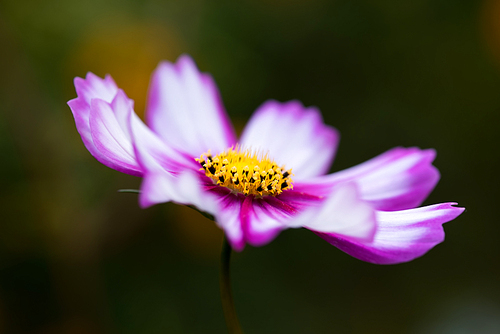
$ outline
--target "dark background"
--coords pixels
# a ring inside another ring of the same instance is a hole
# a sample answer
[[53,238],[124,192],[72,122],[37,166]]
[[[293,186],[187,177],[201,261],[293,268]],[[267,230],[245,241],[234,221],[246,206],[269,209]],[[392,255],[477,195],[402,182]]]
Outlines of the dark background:
[[442,179],[425,204],[456,201],[468,211],[445,227],[447,240],[423,257],[405,264],[384,267],[365,263],[348,256],[306,230],[287,230],[269,245],[259,248],[248,247],[233,259],[233,285],[236,304],[245,333],[500,333],[500,227],[498,217],[500,118],[500,0],[440,0],[389,1],[321,0],[161,1],[73,0],[0,0],[0,329],[0,333],[224,333],[225,327],[218,294],[218,257],[222,235],[214,224],[192,210],[166,203],[146,210],[139,209],[136,195],[116,193],[119,188],[138,188],[141,180],[101,166],[84,148],[66,102],[76,96],[72,80],[90,71],[102,76],[108,72],[136,103],[136,111],[142,118],[150,73],[163,58],[172,61],[184,52],[192,55],[202,70],[212,73],[220,88],[226,108],[239,131],[259,104],[270,97],[283,101],[294,99],[321,108],[326,122],[338,128],[343,137],[332,172],[352,166],[398,145],[436,148]]

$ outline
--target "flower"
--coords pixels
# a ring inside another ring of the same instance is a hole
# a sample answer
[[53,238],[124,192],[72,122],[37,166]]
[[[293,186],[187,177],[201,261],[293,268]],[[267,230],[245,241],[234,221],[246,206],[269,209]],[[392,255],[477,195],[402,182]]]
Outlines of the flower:
[[211,76],[200,72],[191,58],[184,54],[176,63],[162,62],[153,74],[149,91],[145,125],[133,111],[133,103],[108,75],[102,79],[89,72],[85,79],[76,78],[74,83],[78,97],[68,102],[74,116],[77,128],[87,149],[100,163],[125,173],[143,177],[139,201],[141,208],[168,201],[193,206],[213,216],[234,249],[241,251],[246,244],[260,246],[268,243],[284,229],[302,227],[310,230],[341,250],[363,261],[380,264],[391,264],[409,261],[422,255],[444,239],[443,224],[459,216],[465,210],[448,203],[418,207],[432,190],[439,179],[439,173],[432,164],[436,151],[416,148],[394,148],[362,164],[333,174],[325,175],[334,157],[339,139],[338,131],[324,123],[317,108],[305,107],[298,101],[285,102],[268,101],[258,108],[243,131],[241,138],[237,139],[224,108],[217,88]]

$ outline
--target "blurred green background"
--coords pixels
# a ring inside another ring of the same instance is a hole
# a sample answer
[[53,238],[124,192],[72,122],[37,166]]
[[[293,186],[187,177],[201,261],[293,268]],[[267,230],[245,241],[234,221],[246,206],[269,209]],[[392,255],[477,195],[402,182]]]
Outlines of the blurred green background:
[[287,230],[265,248],[248,247],[233,259],[233,288],[240,319],[246,333],[500,333],[500,226],[497,214],[499,208],[500,80],[500,0],[424,0],[402,1],[374,0],[246,0],[234,1],[86,0],[1,0],[0,5],[0,176],[0,333],[225,333],[225,327],[218,294],[218,258],[222,234],[213,224],[189,209],[166,203],[141,211],[135,194],[119,194],[116,189],[140,187],[140,179],[111,170],[97,162],[84,148],[66,102],[76,96],[72,80],[91,71],[101,76],[109,73],[136,103],[136,112],[143,117],[149,75],[161,59],[174,60],[182,53],[190,53],[203,71],[212,72],[236,128],[240,130],[258,105],[270,97],[283,101],[295,99],[321,108],[326,122],[338,128],[343,137],[332,171],[348,168],[398,145],[437,149],[438,157],[435,163],[443,177],[425,204],[456,201],[468,211],[445,227],[447,241],[413,262],[392,266],[375,266],[346,255],[307,230]]

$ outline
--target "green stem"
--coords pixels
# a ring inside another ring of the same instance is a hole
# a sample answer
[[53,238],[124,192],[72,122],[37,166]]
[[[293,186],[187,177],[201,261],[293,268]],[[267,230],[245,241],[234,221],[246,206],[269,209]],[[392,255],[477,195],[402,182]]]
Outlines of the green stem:
[[230,280],[230,260],[232,249],[225,236],[224,237],[223,245],[221,255],[220,282],[220,289],[222,305],[227,327],[229,334],[243,334],[237,316],[232,296]]

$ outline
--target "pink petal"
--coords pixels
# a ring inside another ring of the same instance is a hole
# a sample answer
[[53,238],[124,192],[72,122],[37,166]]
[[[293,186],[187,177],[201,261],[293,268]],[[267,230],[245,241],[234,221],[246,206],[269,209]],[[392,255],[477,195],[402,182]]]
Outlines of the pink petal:
[[306,192],[320,196],[328,193],[334,185],[345,182],[355,182],[359,187],[361,198],[371,203],[377,210],[390,211],[407,209],[419,206],[433,189],[439,180],[439,173],[432,163],[435,157],[435,151],[431,149],[423,150],[416,148],[394,148],[377,157],[351,168],[302,183],[300,182],[294,184],[295,190]]
[[215,215],[216,222],[219,227],[223,229],[226,236],[232,248],[237,251],[241,251],[244,249],[245,245],[244,233],[241,224],[240,215],[243,198],[230,193],[225,196],[220,197],[218,204],[219,208]]
[[246,243],[255,246],[261,246],[271,242],[283,229],[297,227],[305,227],[315,231],[332,232],[359,239],[372,240],[375,229],[375,212],[370,205],[359,199],[355,184],[344,184],[335,188],[330,197],[325,200],[314,196],[301,195],[292,191],[284,192],[294,194],[285,196],[256,198],[252,196],[245,196],[228,193],[219,195],[223,198],[223,204],[218,208],[222,211],[215,215],[217,220],[228,236],[232,235],[230,239],[237,249],[241,250]]
[[[122,172],[133,175],[141,176],[142,172],[132,157],[120,148],[116,152],[117,146],[127,146],[126,142],[130,141],[122,122],[120,118],[132,102],[122,91],[120,94],[118,88],[111,77],[109,75],[102,79],[91,73],[87,73],[86,79],[79,78],[75,78],[74,83],[78,97],[68,102],[74,116],[77,129],[81,136],[85,146],[96,159],[107,166]],[[99,132],[98,136],[102,142],[116,141],[118,139],[124,142],[115,143],[113,148],[102,151],[98,148],[91,133],[90,119],[91,115],[91,100],[98,99],[106,103],[111,103],[112,105],[107,111],[111,110],[111,114],[106,112],[103,116],[108,122],[112,117],[117,117],[116,122],[111,120],[113,130],[117,138],[106,137],[112,134],[105,129],[106,125],[99,126]],[[117,121],[120,128],[113,128],[116,124]],[[118,135],[117,132],[124,132],[123,135]]]
[[203,184],[200,180],[199,173],[187,170],[174,175],[164,171],[159,171],[146,174],[141,185],[141,192],[139,198],[140,207],[145,208],[155,204],[172,201],[179,204],[196,206],[200,210],[213,215],[218,212],[218,197],[213,194],[208,192],[203,189]]
[[[283,230],[287,228],[305,227],[314,231],[333,232],[360,239],[372,240],[375,229],[375,212],[370,205],[359,199],[355,184],[344,184],[335,188],[330,197],[325,200],[317,197],[288,190],[278,197],[269,196],[261,198],[239,195],[221,191],[217,194],[221,200],[219,206],[219,211],[216,215],[217,222],[224,230],[234,248],[241,251],[246,243],[255,246],[261,246],[270,242]],[[210,191],[220,190],[220,187],[212,187]]]
[[298,101],[283,103],[271,100],[263,104],[254,114],[245,128],[240,141],[241,145],[266,153],[279,164],[285,164],[287,168],[292,168],[296,180],[321,175],[328,171],[334,156],[339,139],[339,134],[335,129],[324,124],[320,112],[315,108],[306,108]]
[[94,98],[99,98],[104,100],[107,102],[111,102],[116,94],[118,89],[116,84],[110,75],[106,75],[104,79],[102,79],[89,71],[84,79],[77,77],[74,79],[74,83],[77,95],[77,99],[79,99],[84,103],[90,104],[91,100]]
[[92,138],[95,146],[103,155],[106,159],[106,165],[123,172],[130,170],[142,171],[137,163],[131,142],[127,137],[118,122],[112,109],[110,104],[100,99],[93,99],[91,103],[91,110],[89,119]]
[[316,200],[316,202],[307,200],[310,206],[306,208],[289,222],[289,227],[304,227],[316,232],[329,233],[333,233],[358,240],[372,241],[376,228],[376,222],[375,211],[371,205],[361,199],[356,184],[352,183],[344,183],[334,187],[329,195],[323,200]]
[[199,167],[195,160],[182,154],[169,146],[144,124],[135,113],[130,112],[128,118],[128,128],[132,138],[133,149],[139,165],[143,169],[145,174],[159,172],[178,173],[187,170],[198,171]]
[[[133,151],[140,167],[144,172],[143,182],[141,186],[141,192],[139,196],[139,200],[141,207],[148,207],[152,205],[164,202],[173,201],[186,204],[198,205],[202,186],[199,181],[196,182],[191,193],[189,187],[186,189],[176,189],[183,183],[176,179],[182,175],[188,173],[194,174],[199,176],[199,167],[193,159],[184,156],[168,146],[140,120],[136,114],[130,111],[128,117],[128,129],[132,139]],[[191,185],[194,181],[189,181]],[[214,209],[209,212],[213,213]]]
[[119,124],[120,128],[123,132],[123,134],[127,139],[130,143],[132,139],[130,132],[128,124],[128,118],[131,113],[135,114],[133,107],[133,101],[127,97],[123,90],[119,89],[114,98],[110,104],[117,122]]
[[168,145],[193,157],[197,157],[210,149],[215,153],[222,152],[235,143],[235,135],[225,111],[217,88],[211,76],[204,73],[200,73],[190,56],[185,55],[180,57],[176,64],[162,62],[155,71],[152,78],[148,99],[147,114],[147,121],[150,128],[160,136]]
[[[285,203],[274,197],[256,198],[252,196],[245,196],[222,191],[217,193],[219,197],[219,209],[215,216],[217,224],[223,229],[230,242],[231,246],[237,251],[241,251],[247,243],[253,246],[261,246],[270,242],[284,229],[289,227],[286,223],[296,211],[293,207]],[[220,187],[214,189],[220,189]]]
[[322,238],[346,253],[361,260],[377,264],[393,264],[410,261],[424,254],[436,245],[444,240],[444,232],[442,224],[454,219],[463,212],[465,208],[454,207],[455,203],[443,203],[414,209],[390,212],[377,212],[377,229],[373,241],[367,242],[337,235],[338,234],[316,233]]
[[[267,200],[275,199],[273,198],[266,198],[258,199],[250,197],[247,197],[242,205],[240,216],[242,226],[246,242],[251,245],[256,247],[264,245],[272,241],[282,230],[287,228],[285,222],[289,220],[289,213],[275,203]],[[294,212],[296,211],[292,208],[290,208]]]

